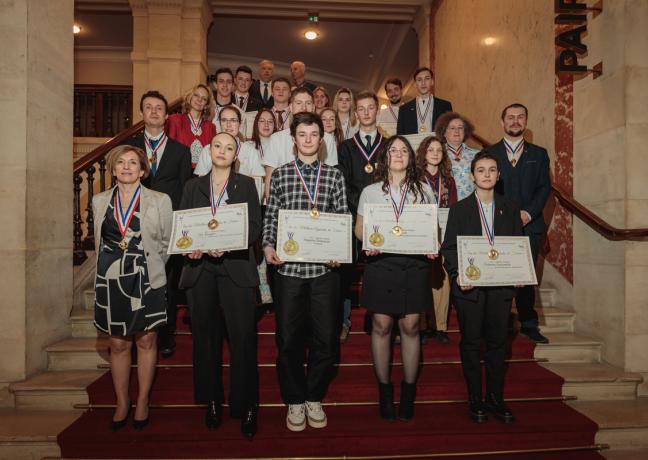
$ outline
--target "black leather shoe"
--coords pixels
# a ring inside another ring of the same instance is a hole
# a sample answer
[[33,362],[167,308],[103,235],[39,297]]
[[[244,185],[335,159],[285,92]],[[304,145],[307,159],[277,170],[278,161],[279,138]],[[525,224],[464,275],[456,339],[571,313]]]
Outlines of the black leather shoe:
[[438,342],[445,345],[445,344],[449,344],[450,342],[448,335],[445,331],[435,331],[434,333],[434,337],[436,340]]
[[258,411],[258,405],[255,405],[251,407],[245,412],[243,417],[241,420],[241,431],[244,437],[251,441],[252,441],[254,437],[257,432],[258,427],[257,423]]
[[491,413],[499,420],[507,424],[513,423],[515,419],[510,409],[506,405],[502,398],[494,394],[489,394],[486,399],[485,406],[487,411]]
[[129,419],[132,411],[132,403],[133,402],[129,401],[128,406],[128,411],[125,417],[121,420],[115,421],[111,421],[110,430],[110,431],[115,432],[123,428],[127,425]]
[[133,419],[133,427],[136,431],[140,431],[144,429],[149,423],[149,419],[148,415],[145,419],[141,420]]
[[387,384],[379,383],[379,411],[381,418],[386,420],[392,422],[396,420],[396,412],[394,403],[393,390],[393,386],[391,383]]
[[542,335],[537,327],[532,327],[528,328],[523,326],[520,330],[520,335],[522,335],[537,343],[546,344],[550,342],[546,337]]
[[175,337],[171,334],[167,336],[165,333],[165,336],[160,338],[160,353],[163,358],[170,358],[174,354],[176,350],[176,346]]
[[477,423],[485,423],[488,419],[485,406],[480,396],[470,396],[468,401],[469,405],[469,415],[472,420]]
[[205,417],[205,421],[206,425],[209,430],[215,430],[221,425],[222,421],[222,408],[220,404],[215,401],[210,401],[207,407],[207,411]]

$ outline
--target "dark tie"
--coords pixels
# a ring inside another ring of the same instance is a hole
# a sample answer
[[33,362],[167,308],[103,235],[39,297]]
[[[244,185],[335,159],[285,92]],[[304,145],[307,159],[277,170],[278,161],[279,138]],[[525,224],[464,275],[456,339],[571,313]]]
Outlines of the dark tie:
[[268,101],[268,83],[264,83],[263,99],[265,103],[266,102]]
[[244,107],[243,107],[244,105],[244,98],[243,96],[239,96],[239,106],[242,110]]
[[277,130],[283,130],[283,116],[284,110],[278,110],[276,111],[277,117]]
[[372,144],[371,140],[371,136],[370,135],[366,135],[365,137],[366,141],[366,151],[369,152],[371,148]]
[[155,176],[157,168],[157,152],[155,152],[155,150],[161,138],[157,138],[159,139],[149,139],[149,142],[151,146],[151,148],[153,152],[151,158],[149,159],[150,165],[150,171],[153,176]]

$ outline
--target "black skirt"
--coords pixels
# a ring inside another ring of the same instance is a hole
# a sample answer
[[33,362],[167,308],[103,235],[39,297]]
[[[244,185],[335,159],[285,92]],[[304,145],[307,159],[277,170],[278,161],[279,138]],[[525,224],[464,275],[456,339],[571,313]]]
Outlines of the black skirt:
[[412,256],[390,255],[385,254],[374,258],[370,257],[364,272],[362,296],[362,306],[373,312],[394,315],[403,315],[413,313],[420,313],[430,308],[432,304],[432,297],[430,279],[430,260],[423,256]]

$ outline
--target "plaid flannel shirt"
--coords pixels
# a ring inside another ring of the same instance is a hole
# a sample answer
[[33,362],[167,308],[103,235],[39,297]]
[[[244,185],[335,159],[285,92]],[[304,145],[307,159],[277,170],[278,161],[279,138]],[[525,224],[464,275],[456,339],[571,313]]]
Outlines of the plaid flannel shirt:
[[[269,197],[264,218],[263,239],[263,247],[269,246],[276,247],[277,237],[278,215],[280,209],[293,210],[310,210],[312,206],[294,166],[294,162],[290,162],[274,170],[271,179]],[[342,173],[335,167],[323,164],[320,179],[319,192],[316,205],[319,212],[344,214],[349,213],[344,180]],[[303,278],[314,278],[327,273],[331,270],[324,264],[287,262],[279,267],[279,274]],[[307,185],[315,184],[319,160],[309,165],[297,159],[297,165],[301,170]]]

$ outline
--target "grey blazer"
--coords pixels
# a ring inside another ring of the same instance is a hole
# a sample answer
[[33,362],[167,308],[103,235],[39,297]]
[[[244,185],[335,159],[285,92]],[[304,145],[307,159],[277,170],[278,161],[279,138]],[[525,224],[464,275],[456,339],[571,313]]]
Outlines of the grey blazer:
[[[168,259],[167,250],[170,239],[172,224],[172,204],[168,195],[154,191],[142,186],[140,198],[140,218],[142,242],[148,269],[149,281],[152,288],[157,289],[166,285],[166,277],[165,264]],[[96,257],[98,257],[101,240],[101,228],[104,221],[109,202],[113,195],[114,188],[98,194],[93,197],[94,228]]]

